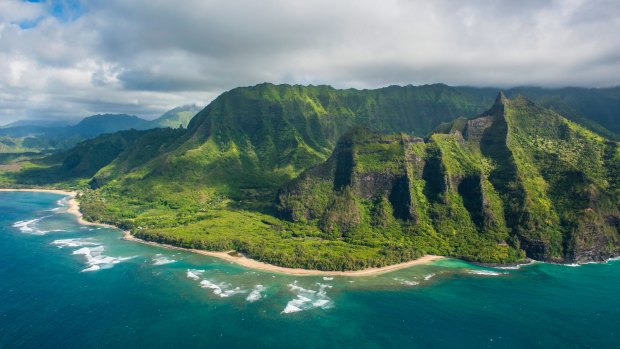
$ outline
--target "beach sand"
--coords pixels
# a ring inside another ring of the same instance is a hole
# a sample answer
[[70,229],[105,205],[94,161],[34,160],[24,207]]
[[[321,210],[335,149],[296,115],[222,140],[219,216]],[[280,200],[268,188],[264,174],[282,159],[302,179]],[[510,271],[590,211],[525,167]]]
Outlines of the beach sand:
[[377,268],[370,268],[361,270],[349,271],[328,271],[282,267],[258,261],[244,256],[236,251],[220,252],[216,252],[178,247],[144,240],[138,238],[134,236],[129,232],[125,231],[124,238],[129,241],[134,241],[150,245],[171,249],[187,251],[208,256],[215,257],[241,265],[245,267],[269,272],[300,276],[307,275],[342,276],[367,276],[381,274],[417,265],[427,264],[437,260],[446,258],[442,256],[427,255],[415,260],[388,266]]
[[[281,267],[262,262],[246,257],[241,254],[234,251],[222,252],[217,252],[185,248],[143,240],[132,235],[130,231],[124,231],[124,240],[170,249],[187,251],[207,256],[219,258],[245,267],[275,273],[303,276],[319,275],[328,276],[368,276],[386,273],[418,265],[427,264],[446,257],[441,256],[429,255],[424,256],[415,260],[383,267],[351,271],[328,271]],[[91,222],[84,220],[79,208],[79,202],[76,200],[77,192],[71,191],[48,189],[0,189],[0,192],[43,192],[59,194],[69,196],[67,212],[76,216],[79,223],[83,225],[92,225],[121,229],[112,225],[101,223]]]

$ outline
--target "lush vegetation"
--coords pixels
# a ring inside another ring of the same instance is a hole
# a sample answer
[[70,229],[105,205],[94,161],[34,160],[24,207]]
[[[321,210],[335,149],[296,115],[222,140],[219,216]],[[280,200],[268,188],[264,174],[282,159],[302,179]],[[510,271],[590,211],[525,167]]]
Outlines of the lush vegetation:
[[195,105],[186,105],[169,110],[158,118],[150,121],[149,124],[150,128],[183,128],[187,127],[192,118],[199,112],[202,108]]
[[[20,172],[0,172],[0,183],[6,186],[47,185],[81,188],[82,209],[88,219],[116,224],[145,239],[188,247],[225,251],[233,249],[260,260],[284,266],[337,270],[357,269],[406,261],[428,253],[454,256],[480,262],[507,263],[530,257],[556,261],[597,260],[618,254],[618,171],[620,154],[616,143],[521,98],[510,100],[500,96],[489,112],[483,112],[493,102],[486,90],[450,87],[443,85],[392,87],[376,90],[337,90],[327,86],[296,86],[264,84],[225,92],[192,119],[187,128],[121,132],[82,142],[76,148],[44,159],[20,163]],[[418,138],[436,128],[427,139]]]
[[25,123],[15,123],[15,126],[4,127],[0,128],[0,153],[24,153],[56,151],[61,152],[76,146],[81,141],[94,138],[100,135],[126,130],[144,130],[156,128],[180,128],[187,127],[191,118],[199,112],[200,108],[194,105],[188,105],[170,110],[155,120],[148,121],[134,116],[123,114],[111,114],[88,116],[75,125],[70,126],[64,125],[56,125],[39,121],[40,125]]

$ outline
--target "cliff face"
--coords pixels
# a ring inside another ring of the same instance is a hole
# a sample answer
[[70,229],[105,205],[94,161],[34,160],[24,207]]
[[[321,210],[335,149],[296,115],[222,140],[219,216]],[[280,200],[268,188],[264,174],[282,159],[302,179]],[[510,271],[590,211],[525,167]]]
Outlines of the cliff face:
[[[394,217],[407,221],[415,220],[415,211],[410,187],[411,182],[405,157],[406,149],[410,142],[424,142],[420,139],[402,135],[382,135],[374,133],[363,127],[358,127],[345,134],[337,144],[336,150],[327,161],[303,173],[297,180],[293,181],[280,190],[278,197],[281,203],[281,213],[292,221],[309,221],[322,219],[334,229],[347,232],[338,222],[331,219],[335,206],[341,206],[354,216],[359,216],[359,211],[353,201],[357,199],[371,201],[378,205],[388,203]],[[347,221],[347,226],[351,228],[349,223],[355,222],[359,223],[359,219],[351,217],[339,217]]]
[[280,214],[288,220],[317,224],[321,229],[337,238],[346,239],[391,234],[411,243],[423,241],[441,249],[441,253],[484,262],[502,262],[519,259],[524,255],[539,260],[562,262],[601,260],[620,254],[617,168],[619,161],[618,146],[548,110],[539,108],[523,98],[511,100],[500,94],[491,110],[474,119],[457,119],[451,124],[442,126],[443,133],[434,133],[427,141],[402,134],[378,134],[364,128],[357,128],[344,135],[327,161],[307,171],[280,189],[277,200]]

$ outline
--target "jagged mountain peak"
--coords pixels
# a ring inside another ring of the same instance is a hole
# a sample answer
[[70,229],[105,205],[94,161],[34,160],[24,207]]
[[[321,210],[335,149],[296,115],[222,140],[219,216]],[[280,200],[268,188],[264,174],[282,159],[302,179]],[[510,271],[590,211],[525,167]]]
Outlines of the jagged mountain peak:
[[504,105],[508,100],[503,90],[500,90],[497,95],[494,103],[496,105]]

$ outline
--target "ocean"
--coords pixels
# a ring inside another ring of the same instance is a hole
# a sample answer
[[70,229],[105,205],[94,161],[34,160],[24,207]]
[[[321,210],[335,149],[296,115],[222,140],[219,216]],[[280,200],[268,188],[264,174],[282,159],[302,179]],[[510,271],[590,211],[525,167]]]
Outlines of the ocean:
[[216,258],[125,241],[120,230],[78,224],[75,217],[66,213],[67,201],[61,195],[45,193],[0,192],[0,348],[392,348],[620,348],[620,261],[572,266],[535,263],[515,269],[486,268],[456,260],[446,259],[381,275],[360,277],[291,276],[251,270]]

